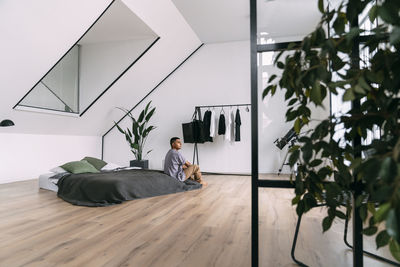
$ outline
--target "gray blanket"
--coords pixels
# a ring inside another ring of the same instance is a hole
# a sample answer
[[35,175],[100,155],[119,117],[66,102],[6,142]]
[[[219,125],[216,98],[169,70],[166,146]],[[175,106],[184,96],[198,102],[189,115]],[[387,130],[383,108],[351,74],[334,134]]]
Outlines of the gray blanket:
[[64,200],[74,205],[91,206],[106,206],[120,203],[127,200],[137,199],[186,191],[201,188],[202,185],[194,181],[190,180],[182,182],[159,171],[149,170],[125,170],[113,172],[90,173],[78,174],[68,174],[60,178],[57,184],[59,189],[57,195]]

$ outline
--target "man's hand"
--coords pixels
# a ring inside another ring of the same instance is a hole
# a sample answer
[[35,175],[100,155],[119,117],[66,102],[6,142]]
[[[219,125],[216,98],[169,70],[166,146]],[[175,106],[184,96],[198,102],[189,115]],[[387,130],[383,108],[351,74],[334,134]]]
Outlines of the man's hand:
[[186,161],[185,164],[187,167],[192,165],[190,162]]
[[182,167],[184,168],[182,169],[186,169],[188,167],[185,163]]

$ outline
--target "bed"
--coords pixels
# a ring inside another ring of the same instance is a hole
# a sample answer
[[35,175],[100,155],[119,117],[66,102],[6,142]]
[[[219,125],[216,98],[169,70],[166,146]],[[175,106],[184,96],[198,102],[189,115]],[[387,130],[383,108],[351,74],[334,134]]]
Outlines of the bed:
[[57,179],[53,179],[51,178],[57,174],[54,173],[47,173],[39,176],[39,188],[40,188],[53,191],[56,192],[58,191],[58,187],[57,184],[58,180]]
[[99,173],[89,173],[73,174],[67,173],[50,176],[50,174],[44,174],[39,177],[39,187],[57,192],[57,196],[66,201],[74,205],[87,206],[93,207],[100,206],[107,206],[121,203],[125,201],[187,191],[201,188],[203,185],[191,180],[181,182],[176,179],[165,174],[161,171],[154,170],[134,169],[125,169],[116,171],[103,171]]

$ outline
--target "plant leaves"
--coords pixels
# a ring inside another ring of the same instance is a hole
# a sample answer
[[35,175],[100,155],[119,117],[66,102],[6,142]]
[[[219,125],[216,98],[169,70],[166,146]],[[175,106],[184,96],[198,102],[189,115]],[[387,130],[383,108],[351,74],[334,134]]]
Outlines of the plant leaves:
[[398,223],[396,214],[395,209],[390,209],[390,212],[389,210],[388,215],[386,221],[386,230],[389,235],[390,236],[397,241],[400,239],[399,232],[399,225]]
[[325,217],[323,220],[322,224],[323,230],[323,232],[327,231],[331,226],[333,221],[333,219],[329,217]]
[[138,119],[138,123],[141,123],[143,121],[145,114],[143,109],[140,114]]
[[373,226],[369,227],[363,230],[363,233],[368,236],[372,236],[373,235],[377,232],[378,228],[376,226]]
[[351,101],[355,99],[355,96],[352,88],[350,88],[346,90],[343,96],[343,101]]
[[317,105],[320,105],[322,102],[321,90],[320,81],[318,80],[317,79],[311,89],[310,95],[310,99]]
[[374,219],[376,223],[378,223],[382,221],[386,218],[391,206],[390,207],[390,203],[385,203],[381,205],[380,205],[374,216]]
[[300,153],[300,151],[299,150],[295,150],[294,152],[290,154],[289,161],[290,166],[293,167],[294,165],[297,161],[299,157]]
[[272,75],[271,76],[268,81],[268,83],[270,83],[278,76],[274,74]]
[[147,114],[149,108],[152,101],[150,101],[146,106],[144,110],[144,113]]
[[155,111],[155,106],[152,110],[151,108],[151,111],[146,115],[145,120],[147,121],[151,120],[150,119],[153,115]]
[[389,247],[390,251],[392,255],[396,260],[400,262],[400,246],[396,241],[392,239],[390,242]]
[[381,231],[376,237],[376,241],[377,247],[378,250],[381,246],[382,247],[386,246],[389,242],[390,238],[390,236],[388,235],[386,230]]
[[318,7],[320,12],[323,13],[324,13],[324,0],[318,0]]

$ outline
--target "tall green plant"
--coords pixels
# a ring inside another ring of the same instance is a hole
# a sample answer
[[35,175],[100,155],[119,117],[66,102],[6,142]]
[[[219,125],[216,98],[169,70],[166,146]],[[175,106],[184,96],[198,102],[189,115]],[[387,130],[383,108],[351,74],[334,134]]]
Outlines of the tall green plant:
[[[150,106],[151,100],[146,106],[140,113],[138,119],[135,119],[130,111],[126,109],[118,108],[123,111],[130,118],[132,122],[132,126],[124,130],[115,122],[114,122],[119,131],[124,135],[126,140],[129,144],[132,152],[137,160],[143,160],[143,153],[145,144],[150,132],[157,128],[151,125],[152,126],[147,126],[151,118],[154,115],[156,107],[153,108]],[[148,150],[145,156],[151,152],[153,150]]]
[[[335,217],[344,219],[345,215],[339,207],[345,203],[348,215],[353,207],[349,196],[353,195],[355,181],[361,183],[363,195],[357,198],[355,204],[359,208],[360,215],[366,226],[362,232],[366,235],[375,235],[377,248],[388,245],[393,256],[400,262],[400,98],[400,0],[380,0],[376,6],[376,0],[346,0],[338,7],[329,11],[324,8],[323,1],[319,0],[319,8],[322,14],[321,21],[313,32],[304,38],[300,47],[284,58],[279,54],[274,64],[283,71],[279,81],[275,81],[276,75],[270,77],[268,86],[263,93],[263,97],[269,94],[274,95],[278,87],[285,92],[285,98],[288,102],[286,117],[287,121],[292,121],[297,133],[313,119],[310,104],[321,106],[328,93],[337,94],[339,89],[344,91],[343,101],[361,101],[361,106],[355,105],[345,114],[336,114],[319,122],[310,136],[300,137],[299,145],[292,147],[289,161],[291,165],[300,162],[295,179],[295,190],[296,196],[292,201],[299,216],[316,206],[318,201],[325,201],[328,207],[327,215],[322,222],[323,231],[329,230]],[[379,21],[379,26],[374,26],[368,39],[360,48],[368,53],[368,58],[360,58],[358,54],[352,56],[357,37],[365,31],[349,23],[361,14],[367,14],[371,22]],[[369,144],[353,145],[352,141],[357,137],[366,138],[368,131],[372,131],[376,126],[381,129],[381,138],[374,140]],[[345,130],[344,136],[338,140],[333,137],[339,127]],[[328,38],[325,31],[326,27],[333,27],[335,34]],[[361,63],[361,68],[356,68],[351,59],[355,56]],[[360,153],[370,155],[367,157],[360,157]],[[334,180],[328,183],[329,178]]]

